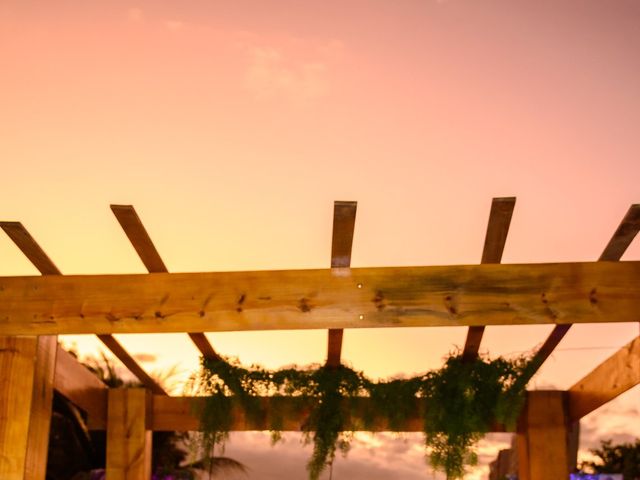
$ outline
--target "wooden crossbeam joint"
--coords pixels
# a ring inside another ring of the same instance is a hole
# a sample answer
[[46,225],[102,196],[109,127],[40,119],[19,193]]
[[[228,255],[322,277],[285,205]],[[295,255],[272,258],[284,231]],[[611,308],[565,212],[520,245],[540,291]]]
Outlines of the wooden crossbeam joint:
[[[335,201],[334,207],[331,261],[331,268],[350,268],[352,247],[357,207],[357,202],[351,201]],[[341,354],[343,338],[343,329],[329,329],[328,334],[327,360],[326,365],[330,367],[336,367],[340,365],[341,361]]]
[[[516,200],[515,197],[493,198],[487,228],[481,261],[484,264],[493,264],[500,263],[504,249]],[[471,361],[477,358],[485,327],[483,326],[471,326],[468,330],[463,353],[463,359],[466,361]]]

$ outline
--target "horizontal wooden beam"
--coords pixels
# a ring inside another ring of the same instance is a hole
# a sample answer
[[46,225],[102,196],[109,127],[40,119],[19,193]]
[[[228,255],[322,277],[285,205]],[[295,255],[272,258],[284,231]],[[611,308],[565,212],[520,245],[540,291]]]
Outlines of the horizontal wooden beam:
[[622,348],[606,360],[581,380],[569,389],[569,414],[572,420],[578,420],[628,390],[640,384],[640,337],[637,338]]
[[225,331],[295,329],[494,325],[632,322],[640,321],[640,262],[591,262],[585,263],[530,264],[342,269],[209,273],[16,277],[0,277],[0,335],[151,333],[190,331]]
[[[282,418],[281,431],[300,431],[309,414],[309,408],[302,399],[287,397],[263,397],[261,401],[266,413],[266,417],[262,419],[253,419],[246,417],[242,409],[237,406],[233,408],[233,414],[234,422],[231,428],[232,431],[270,430],[269,412],[275,409]],[[176,397],[154,396],[151,423],[153,431],[180,431],[199,430],[200,424],[197,412],[201,409],[204,399],[200,397]],[[349,409],[349,413],[346,430],[363,430],[364,426],[362,415],[366,412],[371,410],[369,397],[354,400]],[[410,432],[423,432],[424,416],[423,408],[417,398],[414,410],[415,414],[400,425],[397,431]],[[367,431],[390,431],[389,425],[385,420],[381,419],[374,422],[372,427]],[[495,425],[492,430],[496,432],[504,432],[505,428],[501,425]]]

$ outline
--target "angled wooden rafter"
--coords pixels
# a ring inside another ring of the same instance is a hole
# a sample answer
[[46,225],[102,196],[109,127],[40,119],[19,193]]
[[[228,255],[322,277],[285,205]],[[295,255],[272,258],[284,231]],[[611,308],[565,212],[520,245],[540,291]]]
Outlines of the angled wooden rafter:
[[[481,263],[486,264],[496,264],[501,262],[503,252],[516,200],[515,197],[504,197],[502,198],[494,198],[492,202],[483,251]],[[463,357],[465,361],[470,361],[477,358],[479,349],[485,328],[484,326],[471,326],[468,330],[463,353]]]
[[624,346],[569,389],[569,413],[571,420],[576,421],[630,389],[640,384],[640,336]]
[[[111,209],[144,265],[150,273],[167,273],[168,271],[149,235],[133,206],[127,205],[111,205]],[[219,359],[219,356],[203,332],[192,332],[187,334],[205,358],[210,358]]]
[[[61,272],[23,225],[19,222],[0,222],[0,226],[38,270],[45,276],[62,276]],[[141,368],[135,360],[120,344],[111,334],[98,334],[97,336],[103,343],[146,387],[151,389],[156,394],[166,394],[162,387]]]
[[[603,262],[614,262],[619,261],[637,234],[640,230],[640,204],[633,204],[629,208],[618,227],[605,248],[598,261]],[[542,366],[570,329],[573,324],[570,323],[560,325],[556,325],[541,347],[536,353],[533,360],[538,369]],[[531,376],[535,375],[535,371],[531,371]]]
[[[357,202],[347,201],[335,201],[334,207],[332,243],[331,262],[331,268],[350,268],[352,247],[357,207]],[[330,367],[337,367],[341,362],[341,355],[343,336],[343,329],[329,329],[328,334],[328,344],[326,365]]]

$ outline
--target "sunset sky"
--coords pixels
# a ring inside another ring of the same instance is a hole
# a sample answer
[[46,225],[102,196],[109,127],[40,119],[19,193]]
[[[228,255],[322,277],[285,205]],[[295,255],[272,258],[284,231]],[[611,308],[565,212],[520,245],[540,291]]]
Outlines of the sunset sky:
[[[134,205],[170,271],[207,271],[328,268],[330,259],[333,200],[358,200],[352,267],[479,263],[492,197],[518,197],[502,262],[511,263],[596,260],[631,203],[640,203],[640,1],[636,0],[401,0],[302,1],[297,0],[44,2],[2,0],[0,8],[0,220],[21,220],[64,274],[143,273],[145,269],[107,206],[112,203]],[[346,330],[343,351],[344,361],[373,377],[408,375],[440,366],[443,355],[464,344],[465,328]],[[566,389],[639,333],[639,324],[575,325],[529,387]],[[334,478],[392,478],[391,470],[401,469],[404,480],[435,478],[424,462],[419,436],[359,435],[348,458],[337,462]],[[326,331],[208,334],[212,344],[222,353],[271,367],[322,362],[326,354]],[[272,450],[262,433],[235,435],[227,451],[251,466],[251,479],[302,478],[307,454],[294,439]],[[118,339],[152,372],[177,366],[182,379],[197,367],[198,352],[186,335],[118,335]],[[640,389],[636,388],[583,420],[583,450],[612,435],[623,440],[640,435]],[[481,349],[494,356],[530,352],[546,338],[551,326],[488,327]],[[0,237],[0,276],[38,274],[5,235]],[[93,336],[63,337],[84,355],[97,354],[102,344]],[[483,443],[484,462],[510,440],[504,434]],[[635,241],[622,260],[640,260],[640,240]],[[468,479],[486,478],[486,464],[469,475]]]

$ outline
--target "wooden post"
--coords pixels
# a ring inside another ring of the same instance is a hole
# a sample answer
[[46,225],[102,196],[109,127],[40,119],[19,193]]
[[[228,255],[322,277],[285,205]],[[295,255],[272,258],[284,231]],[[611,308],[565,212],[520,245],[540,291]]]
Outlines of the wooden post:
[[534,391],[529,393],[517,439],[517,443],[519,462],[519,480],[526,480],[569,479],[569,473],[575,468],[577,450],[575,441],[578,429],[570,424],[568,413],[566,392],[558,391]]
[[0,477],[4,480],[45,480],[52,405],[54,372],[57,347],[57,340],[55,336],[45,337],[0,337]]
[[134,388],[109,389],[108,398],[107,441],[106,473],[108,480],[149,480],[151,476],[151,446],[152,442],[151,431],[147,429],[149,424],[147,418],[151,411],[151,397],[145,389]]
[[46,474],[53,399],[53,388],[56,360],[58,348],[56,336],[41,336],[37,339],[32,400],[28,436],[25,469],[25,480],[45,480]]

